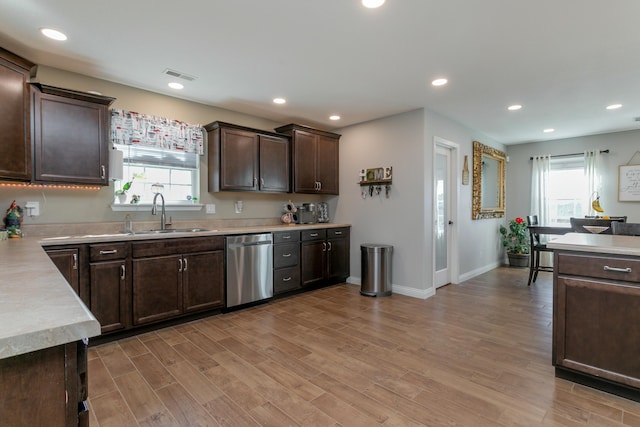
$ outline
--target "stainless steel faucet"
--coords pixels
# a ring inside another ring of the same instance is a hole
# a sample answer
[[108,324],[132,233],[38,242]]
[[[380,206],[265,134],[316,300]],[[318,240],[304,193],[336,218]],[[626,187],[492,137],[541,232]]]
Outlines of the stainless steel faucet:
[[165,230],[166,228],[166,219],[165,204],[165,200],[162,194],[163,193],[158,192],[154,195],[152,207],[152,212],[151,210],[152,215],[156,215],[157,213],[157,199],[159,195],[162,203],[161,208],[161,230]]

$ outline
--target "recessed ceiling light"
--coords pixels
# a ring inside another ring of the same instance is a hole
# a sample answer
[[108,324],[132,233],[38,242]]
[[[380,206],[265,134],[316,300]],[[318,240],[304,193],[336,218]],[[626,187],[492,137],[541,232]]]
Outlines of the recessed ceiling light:
[[511,111],[516,111],[521,109],[523,105],[515,104],[507,107],[508,110]]
[[381,6],[385,3],[385,0],[362,0],[362,3],[365,7],[370,8],[377,8]]
[[328,118],[333,121],[339,120],[342,118],[338,115],[332,115]]
[[273,99],[273,103],[278,104],[284,104],[286,103],[286,99],[279,97]]
[[611,110],[618,109],[622,107],[622,104],[611,104],[606,107],[607,110]]
[[171,82],[167,84],[169,85],[168,86],[173,89],[179,90],[184,88],[184,85],[180,83],[176,82]]
[[434,80],[430,83],[434,86],[441,86],[447,84],[448,80],[444,78],[439,78]]
[[548,129],[544,129],[543,132],[546,133],[550,133],[555,131],[555,129],[551,128],[546,128]]
[[63,41],[67,40],[67,36],[63,33],[57,30],[49,28],[41,28],[40,30],[43,35],[51,39],[59,41]]

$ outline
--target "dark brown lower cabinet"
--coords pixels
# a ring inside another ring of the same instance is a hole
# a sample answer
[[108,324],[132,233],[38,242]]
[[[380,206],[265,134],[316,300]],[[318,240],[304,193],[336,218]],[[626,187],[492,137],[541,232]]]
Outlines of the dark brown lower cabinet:
[[80,288],[80,277],[79,272],[80,252],[79,248],[73,247],[74,248],[54,249],[47,249],[46,252],[56,266],[76,293],[76,294],[80,295],[79,286]]
[[169,239],[160,243],[156,241],[138,242],[132,243],[133,313],[133,325],[141,325],[168,319],[184,314],[223,306],[224,298],[224,241],[222,237]]
[[350,258],[350,231],[349,227],[341,227],[337,228],[302,230],[301,235],[301,280],[303,287],[324,282],[334,283],[345,280],[349,276]]
[[0,360],[0,425],[13,427],[88,426],[88,413],[84,411],[80,412],[78,408],[84,408],[83,402],[87,400],[86,351],[84,344],[73,342],[36,351]]
[[90,281],[89,285],[90,301],[89,308],[101,325],[101,332],[105,333],[124,329],[130,326],[130,263],[129,259],[130,245],[126,242],[89,244],[90,274]]
[[553,362],[557,370],[580,374],[582,378],[593,379],[620,386],[630,390],[640,391],[640,330],[637,326],[640,322],[640,259],[627,256],[604,254],[555,251],[555,259],[553,316]]
[[300,231],[292,231],[277,232],[273,233],[273,240],[274,244],[273,249],[274,271],[274,295],[275,295],[299,289],[301,285],[300,272]]

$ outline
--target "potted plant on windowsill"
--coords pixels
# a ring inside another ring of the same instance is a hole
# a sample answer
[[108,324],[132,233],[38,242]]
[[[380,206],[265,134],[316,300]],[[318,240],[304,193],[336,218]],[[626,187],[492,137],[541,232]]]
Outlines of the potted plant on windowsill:
[[516,267],[527,267],[529,264],[529,235],[526,223],[522,217],[517,217],[509,222],[508,228],[501,225],[500,228],[500,233],[502,236],[502,243],[507,253],[509,260],[509,265]]

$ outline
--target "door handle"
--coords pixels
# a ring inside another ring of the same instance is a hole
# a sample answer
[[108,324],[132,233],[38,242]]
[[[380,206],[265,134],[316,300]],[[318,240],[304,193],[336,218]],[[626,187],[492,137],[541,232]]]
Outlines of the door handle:
[[328,251],[331,251],[332,249],[332,242],[329,241],[328,244]]
[[183,271],[185,271],[186,272],[188,268],[188,262],[187,258],[185,258],[183,259],[184,263],[184,266]]
[[287,282],[292,280],[292,277],[290,276],[282,279],[283,282]]
[[101,165],[101,179],[106,179],[106,169],[104,165]]
[[453,221],[449,220],[448,223],[449,225],[453,225],[455,223]]
[[292,256],[292,254],[290,253],[286,253],[288,254],[282,254],[282,257],[287,258]]
[[178,261],[179,263],[179,270],[177,271],[182,272],[183,270],[183,261],[181,257]]
[[115,250],[100,250],[99,253],[101,255],[106,255],[117,254],[117,250],[113,249]]
[[327,247],[326,242],[323,242],[322,245],[322,249],[324,253],[327,249]]
[[623,268],[612,267],[605,265],[603,269],[606,271],[620,272],[625,273],[631,273],[632,271],[631,267]]
[[126,275],[125,265],[123,263],[121,266],[121,277],[119,277],[123,280],[125,279]]
[[72,256],[73,260],[73,264],[72,268],[73,270],[77,270],[78,268],[78,258],[77,254],[73,254]]

